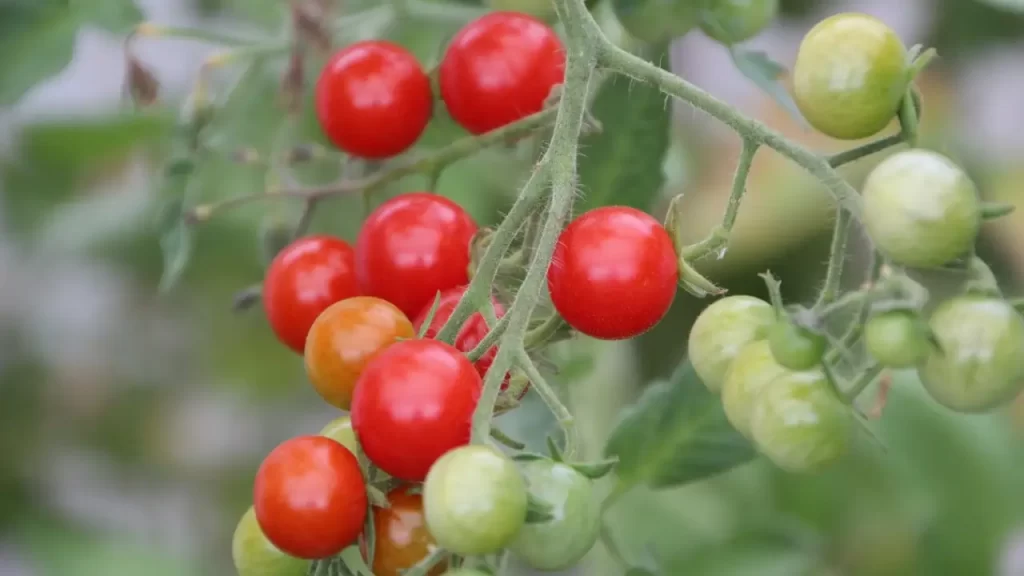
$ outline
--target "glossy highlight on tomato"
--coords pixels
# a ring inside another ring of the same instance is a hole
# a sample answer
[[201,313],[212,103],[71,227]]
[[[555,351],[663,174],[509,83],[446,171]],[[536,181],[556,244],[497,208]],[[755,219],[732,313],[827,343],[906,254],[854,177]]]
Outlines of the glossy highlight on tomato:
[[264,459],[256,475],[254,490],[254,510],[260,527],[270,542],[285,553],[298,558],[317,559],[334,555],[355,542],[361,532],[367,513],[366,487],[356,457],[340,443],[322,436],[300,436],[283,442]]
[[748,438],[752,438],[751,423],[753,407],[760,393],[776,378],[786,373],[787,369],[777,362],[770,348],[769,342],[764,339],[751,341],[744,346],[731,364],[721,390],[721,398],[726,417],[735,429]]
[[363,294],[386,299],[410,317],[415,317],[425,306],[429,306],[439,292],[467,284],[471,241],[478,228],[471,216],[459,205],[445,197],[425,192],[401,194],[383,203],[371,213],[362,226],[356,245],[356,277]]
[[379,298],[360,296],[333,304],[318,317],[310,330],[304,356],[306,373],[317,392],[327,403],[344,410],[349,410],[357,380],[369,361],[387,347],[404,338],[414,338],[415,332],[411,322],[399,309],[389,302]]
[[579,332],[600,339],[612,340],[632,338],[649,330],[663,318],[674,300],[679,276],[677,258],[670,235],[659,222],[646,213],[629,207],[611,206],[591,210],[570,223],[561,234],[547,273],[548,288],[555,308],[567,323]]
[[702,311],[693,325],[688,341],[688,357],[695,371],[707,388],[715,393],[719,391],[734,360],[748,343],[765,336],[770,326],[775,322],[776,314],[771,305],[763,300],[751,296],[739,295],[726,297],[716,301]]
[[351,414],[353,427],[367,457],[377,466],[392,476],[409,481],[422,481],[435,461],[449,451],[470,441],[471,419],[481,393],[482,381],[473,364],[457,348],[435,340],[415,339],[398,342],[375,357],[365,368],[356,385]]
[[441,96],[452,118],[472,134],[482,134],[540,111],[555,85],[562,84],[565,67],[565,51],[561,41],[551,28],[535,18],[519,12],[498,11],[489,13],[469,23],[458,32],[447,47],[438,71]]
[[[423,507],[423,499],[421,494],[411,492],[408,486],[394,489],[387,494],[388,507],[373,507],[375,546],[372,568],[374,576],[398,576],[424,559],[435,544],[434,539],[427,528]],[[447,564],[443,562],[427,572],[427,576],[437,576],[444,573]]]
[[234,566],[238,576],[306,576],[310,561],[289,556],[274,546],[263,533],[256,519],[254,508],[250,506],[237,525],[232,540],[232,557]]
[[263,283],[262,298],[265,313],[274,332],[283,343],[296,352],[303,353],[308,332],[318,315],[333,303],[358,295],[359,290],[355,275],[355,250],[342,239],[322,235],[299,238],[278,253],[269,266]]
[[354,43],[333,55],[321,73],[315,92],[317,117],[324,132],[337,147],[354,156],[371,159],[382,159],[400,154],[414,144],[426,127],[432,115],[433,99],[429,78],[415,57],[403,47],[387,41],[371,40]]

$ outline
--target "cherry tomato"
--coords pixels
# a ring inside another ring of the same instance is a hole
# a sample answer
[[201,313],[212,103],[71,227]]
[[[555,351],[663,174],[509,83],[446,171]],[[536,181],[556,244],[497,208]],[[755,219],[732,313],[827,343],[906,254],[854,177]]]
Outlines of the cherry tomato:
[[323,131],[337,147],[354,156],[372,159],[386,158],[402,153],[417,141],[432,117],[433,99],[429,78],[413,55],[402,47],[387,41],[373,40],[354,43],[333,55],[322,72],[316,86],[316,113]]
[[731,44],[745,41],[757,35],[773,21],[778,11],[778,0],[711,0],[710,4],[702,15],[701,29],[706,34],[716,40],[725,44]]
[[[454,344],[460,351],[467,352],[471,351],[485,338],[489,331],[487,324],[482,314],[476,312],[464,323],[456,336]],[[434,338],[450,317],[468,286],[461,286],[442,293],[431,325],[424,334],[423,338]],[[497,347],[495,346],[477,360],[475,366],[482,379],[485,377],[497,354]],[[421,312],[413,323],[418,334],[426,320],[433,303],[431,301]],[[499,301],[492,297],[492,303],[498,318],[504,316],[505,310]],[[510,377],[507,373],[501,389],[505,390],[509,387]],[[528,391],[528,387],[524,387],[518,399],[522,399]]]
[[351,412],[353,427],[366,455],[373,463],[392,476],[409,481],[423,481],[432,464],[446,452],[469,442],[472,415],[480,396],[482,383],[474,365],[457,349],[438,340],[404,340],[387,348],[368,364],[357,382]]
[[924,322],[912,312],[896,310],[875,315],[866,322],[864,329],[864,340],[867,351],[881,366],[898,369],[916,366],[928,356],[930,345]]
[[328,423],[319,433],[319,435],[332,439],[338,442],[355,455],[357,447],[357,442],[350,418],[347,416],[340,416]]
[[524,524],[513,541],[508,548],[532,568],[545,571],[560,571],[577,564],[596,543],[600,528],[600,507],[595,500],[591,481],[569,465],[544,459],[538,459],[522,464],[521,471],[526,481],[529,494],[538,501],[549,506],[553,519],[542,523]]
[[778,363],[785,368],[798,371],[811,369],[820,363],[827,347],[827,340],[823,335],[814,333],[787,320],[782,320],[774,324],[769,331],[769,342],[772,353]]
[[612,5],[616,17],[630,35],[649,44],[659,44],[685,35],[698,24],[700,17],[700,3],[692,0],[613,0]]
[[751,421],[752,436],[761,452],[781,468],[793,472],[807,472],[819,470],[846,454],[852,434],[851,414],[834,394],[823,372],[817,369],[803,372],[787,372],[775,378],[757,397],[754,403]]
[[981,224],[981,204],[975,185],[959,166],[937,152],[916,149],[898,152],[882,161],[868,176],[863,189],[864,223],[869,236],[879,250],[896,263],[916,267],[933,267],[940,266],[970,251],[976,240]]
[[597,338],[611,340],[631,338],[643,333],[658,323],[666,314],[674,299],[678,280],[677,257],[670,236],[660,223],[648,214],[629,207],[612,206],[594,209],[582,215],[568,225],[561,235],[547,274],[548,285],[553,305],[566,322],[581,333]]
[[[427,528],[423,508],[423,500],[421,494],[412,494],[406,486],[392,491],[387,495],[389,508],[374,507],[375,548],[372,569],[374,576],[401,576],[402,572],[414,566],[428,555],[430,547],[435,545],[434,540]],[[444,573],[446,566],[443,562],[429,571],[428,576],[436,576]]]
[[238,576],[306,576],[310,561],[292,557],[282,552],[273,545],[262,532],[256,518],[254,508],[250,507],[237,524],[232,541],[232,552],[233,562]]
[[884,129],[896,115],[909,81],[906,49],[894,31],[878,19],[864,14],[846,13],[827,18],[811,29],[802,41],[793,71],[794,96],[800,111],[817,130],[835,138],[851,140],[868,137]]
[[751,420],[754,403],[759,394],[776,378],[787,372],[787,369],[778,364],[771,351],[768,341],[763,339],[753,341],[745,345],[734,359],[728,372],[721,390],[721,395],[724,411],[732,426],[747,438],[751,438]]
[[349,244],[340,239],[327,236],[309,236],[295,241],[277,254],[270,264],[264,280],[262,298],[265,312],[271,327],[282,342],[297,352],[303,353],[308,332],[318,315],[330,305],[343,299],[358,295],[358,286],[355,275],[355,252]]
[[933,312],[929,324],[942,350],[932,349],[927,359],[918,369],[924,387],[937,402],[957,412],[980,412],[989,410],[1014,398],[1024,385],[1024,320],[1009,303],[997,298],[971,295],[954,298],[943,303]]
[[489,446],[471,445],[457,448],[447,453],[431,468],[423,487],[425,513],[428,527],[440,546],[456,554],[474,556],[495,553],[508,545],[525,523],[528,499],[525,481],[513,461]]
[[423,192],[404,194],[388,200],[374,210],[364,223],[356,243],[356,277],[364,294],[380,297],[393,303],[411,318],[431,304],[438,293],[467,283],[471,241],[478,228],[472,217],[453,201],[438,195]]
[[362,530],[367,511],[366,487],[356,457],[340,443],[322,436],[301,436],[286,441],[273,450],[264,460],[256,474],[254,490],[254,510],[260,527],[272,543],[282,551],[297,558],[316,559],[332,556],[355,542]]
[[442,59],[438,73],[441,95],[452,118],[472,134],[482,134],[540,111],[553,88],[564,80],[565,52],[561,41],[552,29],[542,22],[525,14],[513,12],[491,12],[471,22],[461,29],[451,41]]
[[696,373],[708,388],[717,393],[721,388],[731,364],[745,346],[756,339],[764,337],[768,329],[775,321],[776,315],[770,304],[758,298],[740,295],[723,298],[713,303],[702,311],[692,327],[688,342],[688,357]]
[[308,377],[319,395],[328,403],[347,411],[352,403],[353,390],[360,375],[372,358],[386,348],[403,338],[413,338],[416,334],[410,321],[396,306],[382,299],[366,296],[359,296],[333,304],[318,317],[310,330],[305,352],[305,366]]

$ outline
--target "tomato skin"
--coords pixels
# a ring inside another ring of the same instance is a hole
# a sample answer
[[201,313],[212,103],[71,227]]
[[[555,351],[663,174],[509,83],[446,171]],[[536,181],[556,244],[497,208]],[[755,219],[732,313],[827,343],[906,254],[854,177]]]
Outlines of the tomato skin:
[[658,44],[684,36],[698,24],[700,17],[700,3],[692,0],[613,0],[612,5],[616,17],[630,35],[649,44]]
[[[757,35],[769,25],[775,18],[778,12],[779,0],[711,0],[709,8],[705,12],[701,26],[703,32],[713,39],[726,44],[743,42]],[[707,22],[711,19],[719,26],[715,27]]]
[[918,369],[923,385],[933,399],[952,410],[967,413],[976,413],[990,410],[1014,398],[1024,386],[1024,318],[1008,303],[1000,299],[973,295],[954,298],[943,303],[932,314],[929,324],[943,351],[932,349],[928,357]]
[[310,331],[304,356],[307,375],[319,395],[330,404],[344,410],[350,410],[354,388],[359,376],[373,357],[402,338],[414,338],[415,334],[412,324],[402,312],[392,304],[379,298],[362,296],[347,299],[332,305],[319,316]]
[[385,202],[372,212],[363,225],[356,244],[356,277],[363,294],[380,297],[393,303],[410,318],[432,303],[438,292],[466,284],[469,280],[470,243],[478,227],[470,215],[456,203],[444,197],[424,192],[401,194]]
[[306,576],[310,561],[289,556],[278,549],[269,541],[260,528],[256,518],[254,508],[250,506],[237,525],[232,540],[232,558],[238,576]]
[[450,42],[442,59],[438,72],[441,96],[452,118],[472,134],[482,134],[541,111],[554,86],[562,83],[565,69],[565,51],[561,41],[551,28],[536,18],[517,12],[499,11],[486,14],[463,27]]
[[881,366],[897,369],[908,368],[915,366],[928,357],[930,346],[923,323],[914,313],[896,310],[875,315],[868,320],[864,327],[864,340],[867,351]]
[[751,341],[742,348],[731,364],[721,391],[722,404],[727,418],[734,428],[746,437],[752,439],[751,423],[753,407],[758,396],[774,379],[789,371],[777,362],[766,339]]
[[797,371],[808,370],[818,365],[821,361],[827,347],[827,340],[823,335],[814,333],[787,320],[780,320],[769,331],[769,342],[772,353],[778,363],[787,369]]
[[265,312],[272,329],[282,342],[297,353],[303,353],[308,332],[318,315],[330,305],[340,300],[358,295],[359,291],[355,275],[355,251],[349,244],[341,239],[323,235],[316,235],[299,239],[287,246],[275,256],[267,270],[263,285],[262,299]]
[[888,157],[872,170],[863,186],[864,223],[869,236],[878,250],[898,264],[924,268],[940,266],[968,252],[974,244],[981,226],[981,203],[975,185],[961,168],[944,156],[928,150],[913,149],[898,152]]
[[453,346],[434,340],[417,339],[398,342],[382,352],[368,364],[357,382],[351,412],[353,427],[366,455],[373,463],[392,476],[409,481],[422,481],[435,461],[448,451],[469,442],[472,414],[478,402],[482,386],[480,377],[472,363]]
[[733,361],[747,344],[763,336],[776,319],[775,311],[769,303],[754,297],[741,295],[726,297],[716,301],[703,310],[694,323],[688,341],[688,356],[697,374],[707,387],[714,392],[720,391]]
[[836,398],[823,372],[819,369],[800,372],[787,372],[773,379],[757,397],[754,403],[751,421],[752,436],[759,450],[782,469],[795,473],[819,471],[840,458],[848,449],[852,433],[851,416],[847,407]]
[[520,467],[530,493],[535,499],[551,507],[552,520],[538,524],[525,524],[519,531],[514,541],[509,545],[509,549],[532,568],[545,571],[558,571],[571,567],[581,560],[596,543],[600,528],[600,507],[595,500],[591,480],[566,464],[540,459],[527,462]]
[[[374,507],[375,550],[372,568],[374,576],[401,576],[401,572],[410,568],[425,558],[429,553],[429,548],[436,543],[427,528],[423,508],[423,499],[421,494],[410,494],[408,487],[400,487],[387,494],[389,508]],[[445,572],[446,564],[442,562],[429,572],[427,576],[437,576]]]
[[300,436],[283,442],[264,459],[256,475],[254,489],[254,510],[260,527],[269,540],[282,551],[294,557],[312,560],[332,556],[355,542],[362,530],[367,512],[367,498],[365,484],[356,457],[340,443],[322,436]]
[[432,115],[433,99],[429,78],[415,57],[401,46],[387,41],[372,40],[354,43],[333,55],[321,73],[315,91],[317,117],[324,132],[337,147],[354,156],[371,159],[381,159],[398,155],[413,145],[425,129]]
[[352,427],[351,420],[348,416],[339,416],[323,427],[319,433],[319,435],[332,439],[340,443],[351,452],[355,455],[357,448],[357,442],[354,431]]
[[503,454],[488,446],[470,445],[460,447],[447,453],[432,467],[423,487],[424,506],[428,527],[440,546],[457,554],[470,556],[494,553],[509,545],[525,522],[528,499],[525,482],[515,464]]
[[793,71],[793,87],[795,100],[801,112],[812,126],[824,134],[840,139],[850,140],[868,137],[884,129],[896,115],[909,81],[906,48],[896,33],[883,22],[866,14],[844,13],[824,19],[808,32],[801,44]]
[[596,208],[580,216],[566,227],[561,234],[547,273],[548,287],[554,307],[567,323],[579,332],[595,338],[613,340],[632,338],[649,330],[665,316],[674,299],[679,277],[677,258],[670,235],[657,220],[642,211],[622,206]]

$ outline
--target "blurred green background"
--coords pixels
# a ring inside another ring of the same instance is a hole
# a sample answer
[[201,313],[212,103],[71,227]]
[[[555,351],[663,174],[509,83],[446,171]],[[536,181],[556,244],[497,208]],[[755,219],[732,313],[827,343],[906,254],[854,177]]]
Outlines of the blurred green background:
[[[277,0],[151,0],[134,4],[125,0],[0,0],[0,574],[7,576],[179,576],[231,574],[230,539],[236,521],[250,503],[252,478],[262,456],[289,435],[317,432],[333,415],[305,381],[301,359],[276,342],[258,308],[239,315],[230,310],[234,293],[261,280],[264,259],[263,232],[295,220],[298,207],[270,202],[224,214],[199,228],[181,284],[166,295],[157,291],[163,266],[158,215],[171,201],[163,179],[182,106],[210,44],[167,39],[138,39],[132,53],[160,82],[159,103],[139,111],[124,102],[124,35],[141,18],[250,36],[278,34],[287,4]],[[912,374],[897,374],[882,418],[873,427],[883,446],[866,441],[841,464],[822,475],[792,477],[759,460],[711,480],[674,490],[632,492],[612,510],[612,526],[631,562],[659,561],[665,574],[789,576],[1024,575],[1024,406],[1015,405],[990,416],[950,415],[925,398]],[[959,0],[784,0],[781,21],[749,44],[791,64],[802,34],[820,17],[846,10],[863,10],[887,20],[907,41],[938,46],[942,59],[920,80],[925,99],[923,142],[968,166],[986,198],[1021,205],[1024,195],[1024,19],[1020,2]],[[739,147],[733,135],[686,107],[665,111],[663,98],[621,81],[597,106],[608,127],[631,147],[584,142],[587,205],[627,202],[661,214],[670,198],[684,193],[688,229],[695,240],[718,223]],[[763,293],[757,273],[769,268],[782,278],[787,299],[808,299],[821,281],[833,207],[818,185],[769,150],[758,154],[733,244],[723,259],[701,263],[704,271],[735,293]],[[322,140],[310,113],[291,123],[280,106],[279,85],[285,58],[217,70],[212,85],[218,111],[209,130],[214,151],[205,156],[187,188],[191,203],[260,191],[268,178],[265,164],[239,165],[230,156],[242,146],[261,153]],[[704,303],[681,292],[666,321],[635,342],[603,343],[581,339],[552,349],[559,382],[583,429],[588,454],[598,457],[616,416],[653,379],[666,376],[684,355],[689,327]],[[672,69],[801,142],[829,152],[845,145],[809,133],[731,67],[724,49],[695,32],[671,46]],[[445,171],[437,190],[461,202],[483,225],[495,223],[528,171],[529,149],[490,149]],[[1024,211],[986,227],[979,252],[992,263],[1008,295],[1024,293],[1024,215]],[[353,31],[355,36],[383,34],[410,47],[425,63],[433,63],[457,26],[403,25]],[[312,227],[353,241],[364,210],[362,197],[334,199],[318,211]],[[505,431],[540,446],[553,423],[532,395],[521,410],[502,418]],[[338,176],[338,163],[330,159],[281,174],[286,184],[326,182]],[[434,148],[463,134],[441,116],[420,145]],[[622,574],[598,547],[574,574]],[[858,241],[847,269],[847,285],[857,285],[864,271],[863,241]],[[658,180],[662,131],[670,134],[662,184]],[[928,278],[938,291],[955,289],[959,277]],[[844,170],[856,184],[871,166],[869,161]],[[425,186],[423,178],[406,179],[387,194]]]

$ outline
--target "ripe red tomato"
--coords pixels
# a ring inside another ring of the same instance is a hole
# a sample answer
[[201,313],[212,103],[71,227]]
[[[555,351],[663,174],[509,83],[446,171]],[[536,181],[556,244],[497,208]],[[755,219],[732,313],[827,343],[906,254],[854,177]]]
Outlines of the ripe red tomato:
[[373,159],[387,158],[401,153],[413,145],[423,132],[432,115],[433,97],[429,79],[416,58],[401,46],[385,41],[375,40],[355,43],[334,54],[321,73],[316,88],[316,113],[323,131],[336,146],[354,156]]
[[265,458],[256,475],[254,490],[254,505],[257,522],[269,541],[282,551],[297,558],[316,559],[332,556],[355,542],[362,530],[367,512],[366,488],[356,457],[340,443],[322,436],[300,436],[283,442]]
[[373,463],[392,476],[409,481],[423,481],[432,464],[450,449],[469,443],[472,414],[478,402],[482,384],[479,374],[463,353],[452,346],[435,340],[416,339],[398,342],[377,355],[365,368],[356,385],[352,405],[351,418],[358,439],[366,455]]
[[[401,487],[390,492],[387,496],[389,508],[373,507],[375,538],[375,547],[372,569],[374,576],[401,576],[401,572],[410,569],[425,558],[429,552],[429,548],[436,544],[426,525],[424,516],[422,495],[410,493],[408,487]],[[438,576],[445,572],[447,565],[443,562],[431,569],[427,576]]]
[[306,372],[317,393],[328,403],[346,411],[351,405],[353,390],[360,374],[370,360],[382,350],[399,340],[416,337],[412,324],[405,315],[392,304],[379,298],[363,296],[344,300],[333,304],[318,317],[310,329],[304,356]]
[[[467,352],[471,351],[485,338],[489,331],[487,324],[482,314],[474,313],[464,324],[456,336],[454,344],[460,351]],[[438,307],[431,324],[424,334],[423,338],[434,338],[452,314],[468,286],[462,286],[442,292]],[[497,354],[497,347],[495,346],[477,360],[475,366],[481,378],[485,377]],[[424,308],[414,322],[415,330],[419,333],[433,304],[432,300]],[[492,297],[492,301],[497,317],[501,318],[506,311],[498,300]],[[507,373],[501,389],[506,390],[511,379]],[[522,399],[529,390],[526,386],[518,398]]]
[[439,80],[441,95],[452,118],[472,134],[481,134],[510,123],[541,110],[553,87],[563,82],[565,63],[565,52],[561,41],[552,29],[537,19],[520,13],[499,11],[487,14],[468,24],[458,32],[449,45],[439,67]]
[[381,204],[365,221],[358,237],[356,247],[356,277],[363,293],[390,301],[412,318],[433,301],[438,292],[468,283],[468,269],[470,254],[470,243],[477,230],[477,225],[469,214],[454,202],[444,197],[424,192],[402,194]]
[[301,238],[286,247],[273,259],[264,279],[262,298],[265,312],[272,328],[281,341],[296,352],[302,354],[309,330],[318,315],[333,303],[359,294],[355,273],[355,251],[347,242],[334,237],[319,235]]
[[568,225],[561,235],[547,274],[549,291],[556,310],[570,326],[582,333],[597,338],[610,340],[632,338],[650,329],[664,316],[674,300],[678,278],[677,257],[670,236],[661,224],[648,214],[629,207],[610,206],[596,209],[582,215]]

